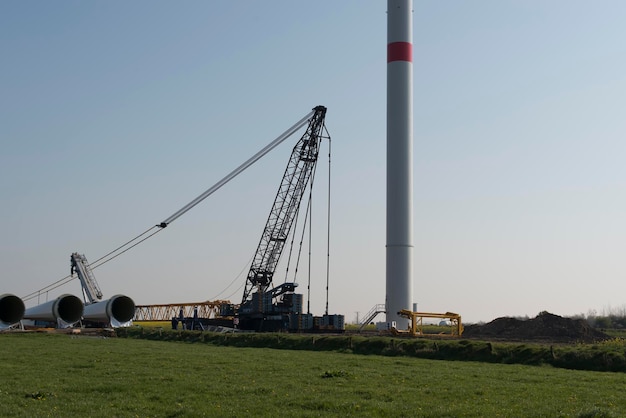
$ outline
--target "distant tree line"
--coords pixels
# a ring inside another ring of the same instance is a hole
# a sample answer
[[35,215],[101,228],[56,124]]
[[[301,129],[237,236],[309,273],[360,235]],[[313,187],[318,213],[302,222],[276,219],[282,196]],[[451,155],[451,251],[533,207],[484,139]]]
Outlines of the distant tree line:
[[592,327],[600,329],[626,329],[626,305],[622,305],[621,307],[615,308],[609,307],[603,309],[601,313],[599,313],[595,310],[590,310],[586,315],[582,314],[574,316],[575,319],[585,319]]

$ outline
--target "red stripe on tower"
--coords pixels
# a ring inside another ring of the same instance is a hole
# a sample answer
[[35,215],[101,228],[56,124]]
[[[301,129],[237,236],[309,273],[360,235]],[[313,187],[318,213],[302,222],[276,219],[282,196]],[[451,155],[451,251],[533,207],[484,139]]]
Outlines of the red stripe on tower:
[[387,62],[402,61],[412,62],[412,44],[409,42],[394,42],[387,45]]

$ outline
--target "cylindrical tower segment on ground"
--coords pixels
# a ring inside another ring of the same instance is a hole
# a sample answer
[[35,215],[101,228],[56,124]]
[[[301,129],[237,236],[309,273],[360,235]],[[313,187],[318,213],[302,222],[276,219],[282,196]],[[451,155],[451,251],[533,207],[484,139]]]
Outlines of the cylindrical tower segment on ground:
[[84,308],[83,302],[76,296],[69,294],[64,294],[54,300],[26,309],[24,316],[25,319],[49,321],[55,321],[60,320],[67,324],[72,324],[80,320],[82,316]]
[[134,302],[130,297],[123,295],[115,295],[109,299],[85,306],[83,316],[84,320],[99,322],[106,322],[115,327],[121,326],[131,321],[135,314],[136,307]]
[[23,301],[18,297],[14,295],[10,294],[4,294],[0,296],[0,328],[4,325],[8,326],[16,323],[20,321],[23,317],[25,310],[25,306]]

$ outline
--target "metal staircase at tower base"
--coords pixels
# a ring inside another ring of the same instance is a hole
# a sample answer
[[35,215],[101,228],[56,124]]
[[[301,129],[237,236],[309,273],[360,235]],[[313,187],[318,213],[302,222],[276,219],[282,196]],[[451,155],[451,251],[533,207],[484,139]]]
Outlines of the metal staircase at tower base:
[[365,316],[364,320],[360,322],[360,326],[359,327],[358,332],[361,332],[364,327],[372,322],[377,315],[381,313],[385,313],[386,309],[385,304],[376,304]]

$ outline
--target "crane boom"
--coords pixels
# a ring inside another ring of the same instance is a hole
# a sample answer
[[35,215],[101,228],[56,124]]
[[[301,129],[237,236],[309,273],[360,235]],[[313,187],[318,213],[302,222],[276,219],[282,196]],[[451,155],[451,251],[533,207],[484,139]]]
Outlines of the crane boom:
[[84,295],[86,298],[88,303],[91,304],[101,301],[103,296],[93,274],[92,270],[89,265],[85,256],[77,253],[71,253],[71,276],[76,272],[81,283]]
[[159,224],[156,227],[164,228],[205,199],[220,188],[257,161],[289,137],[303,126],[315,112],[315,109],[297,122],[282,134],[234,170],[200,195]]
[[318,106],[313,109],[306,132],[294,147],[263,232],[247,277],[242,303],[243,304],[250,298],[255,288],[261,294],[265,294],[272,283],[273,276],[292,226],[298,212],[303,195],[312,178],[316,166],[322,134],[325,127],[324,123],[326,108],[322,106]]

